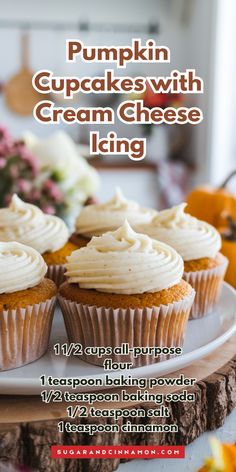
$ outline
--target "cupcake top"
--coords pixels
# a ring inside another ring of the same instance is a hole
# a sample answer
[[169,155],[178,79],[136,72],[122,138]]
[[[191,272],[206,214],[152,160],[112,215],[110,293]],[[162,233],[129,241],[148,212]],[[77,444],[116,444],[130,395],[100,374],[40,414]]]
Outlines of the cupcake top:
[[0,279],[0,294],[7,293],[11,293],[34,287],[40,283],[44,277],[47,271],[47,266],[42,257],[36,250],[31,247],[15,242],[0,242],[0,273],[4,275]]
[[202,258],[215,258],[221,247],[221,237],[217,230],[209,224],[203,221],[199,220],[184,212],[184,210],[187,204],[183,203],[170,209],[165,210],[158,212],[149,224],[140,226],[138,229],[153,238],[164,242],[175,248],[185,261],[194,260]]
[[108,231],[111,231],[116,229],[123,224],[126,218],[134,227],[136,224],[148,223],[156,212],[153,210],[145,208],[139,206],[139,204],[131,200],[126,199],[119,188],[117,188],[114,197],[106,203],[89,205],[82,208],[81,212],[76,221],[76,233],[84,236],[90,238],[93,236],[99,236]]
[[42,254],[46,252],[53,252],[63,247],[68,240],[69,236],[68,230],[64,222],[58,217],[44,214],[37,206],[24,202],[15,194],[12,198],[11,202],[8,208],[0,209],[0,241],[17,241],[32,247]]
[[67,259],[66,270],[69,283],[78,283],[81,288],[90,289],[94,289],[98,291],[119,294],[135,294],[149,292],[157,292],[171,287],[179,283],[183,274],[183,261],[177,252],[172,248],[163,243],[152,239],[145,235],[134,232],[126,220],[123,225],[114,232],[108,232],[99,237],[93,237],[86,247],[80,249],[73,252]]

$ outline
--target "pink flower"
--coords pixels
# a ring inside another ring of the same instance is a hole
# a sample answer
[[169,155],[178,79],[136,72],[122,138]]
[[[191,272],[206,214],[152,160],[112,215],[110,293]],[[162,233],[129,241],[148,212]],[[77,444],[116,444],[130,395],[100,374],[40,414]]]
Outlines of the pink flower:
[[11,140],[11,136],[8,130],[8,129],[1,125],[0,128],[0,141],[9,141]]
[[39,189],[32,189],[32,190],[29,197],[32,201],[35,201],[40,200],[41,196],[41,193]]
[[44,189],[48,191],[50,196],[56,201],[61,201],[62,199],[62,194],[59,188],[53,181],[48,179],[44,183]]
[[0,157],[0,169],[3,169],[6,165],[6,160],[4,158]]
[[19,179],[18,180],[18,184],[19,192],[23,192],[28,193],[31,189],[31,182],[21,178]]
[[23,160],[28,164],[29,164],[32,169],[37,173],[39,170],[39,163],[37,159],[27,148],[23,143],[19,143],[17,146],[18,148],[18,152],[22,160]]
[[19,176],[19,169],[17,165],[18,164],[15,164],[11,166],[9,170],[9,172],[10,176],[14,179],[17,179]]
[[14,142],[7,129],[2,126],[0,126],[0,155],[6,157],[10,153],[12,148],[14,144]]
[[47,213],[52,214],[59,213],[63,211],[65,207],[64,196],[56,182],[50,178],[43,181],[38,160],[25,145],[23,141],[17,141],[12,138],[6,129],[0,125],[0,174],[4,175],[1,179],[6,177],[8,184],[7,188],[1,188],[0,197],[0,205],[4,205],[9,204],[13,193],[18,193],[21,198],[26,201],[40,206]]
[[43,212],[47,213],[48,214],[54,215],[56,211],[55,212],[55,208],[51,205],[49,205],[47,206],[42,208]]

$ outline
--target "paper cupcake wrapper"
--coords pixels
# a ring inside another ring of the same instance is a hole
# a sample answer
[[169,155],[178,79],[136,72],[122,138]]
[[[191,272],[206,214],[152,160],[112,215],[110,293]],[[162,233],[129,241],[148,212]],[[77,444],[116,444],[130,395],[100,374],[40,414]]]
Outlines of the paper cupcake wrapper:
[[41,357],[47,351],[56,299],[54,296],[53,298],[38,304],[28,306],[24,308],[19,308],[0,312],[0,371],[13,369],[25,365],[34,361]]
[[218,254],[221,260],[221,264],[216,267],[212,269],[205,270],[192,272],[184,272],[183,278],[195,289],[196,293],[195,299],[190,313],[189,319],[195,319],[200,318],[208,314],[213,310],[214,306],[218,303],[221,292],[222,287],[222,283],[225,275],[228,264],[228,259],[221,254]]
[[[154,347],[182,347],[187,323],[190,311],[194,298],[195,293],[193,289],[190,295],[186,297],[181,301],[170,304],[157,307],[138,309],[117,309],[85,305],[68,300],[59,295],[59,301],[64,317],[69,343],[81,343],[83,348],[101,346],[114,348],[123,344],[121,343],[128,343],[130,348],[137,347]],[[101,357],[83,355],[82,359],[90,363],[97,365],[102,365],[105,358],[112,358],[113,361],[120,362],[132,362],[134,367],[146,365],[168,359],[171,356],[165,355],[158,357],[151,355],[147,356],[143,355],[135,358],[132,353],[125,355],[114,354]]]
[[48,266],[48,270],[46,276],[46,277],[52,280],[57,286],[58,287],[66,280],[65,273],[65,267],[62,265],[50,265]]

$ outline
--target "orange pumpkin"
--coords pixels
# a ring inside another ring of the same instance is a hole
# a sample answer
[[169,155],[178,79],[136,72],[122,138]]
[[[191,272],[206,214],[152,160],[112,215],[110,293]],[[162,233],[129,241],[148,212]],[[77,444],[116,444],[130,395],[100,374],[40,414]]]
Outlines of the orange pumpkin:
[[231,444],[221,443],[214,437],[210,439],[210,443],[212,451],[212,455],[213,457],[206,459],[205,464],[198,472],[236,472],[236,445]]
[[228,258],[229,262],[229,263],[225,277],[225,281],[232,285],[232,286],[236,288],[236,241],[230,241],[223,238],[222,239],[222,245],[221,252]]
[[228,258],[229,262],[228,268],[225,276],[225,280],[234,287],[236,288],[236,220],[229,216],[227,218],[228,227],[220,228],[219,229],[222,239],[222,245],[221,252]]
[[236,175],[236,170],[231,173],[219,188],[215,188],[208,186],[201,186],[196,188],[191,191],[186,200],[188,204],[186,211],[197,218],[206,221],[216,227],[222,226],[225,222],[224,214],[230,214],[234,218],[236,218],[236,195],[226,189],[227,185],[232,178]]

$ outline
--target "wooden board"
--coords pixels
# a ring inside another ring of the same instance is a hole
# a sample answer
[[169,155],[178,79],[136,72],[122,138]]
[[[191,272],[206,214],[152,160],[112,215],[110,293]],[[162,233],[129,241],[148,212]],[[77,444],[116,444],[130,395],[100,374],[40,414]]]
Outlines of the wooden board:
[[[197,362],[168,376],[169,377],[177,377],[181,372],[187,377],[197,378],[197,383],[192,387],[183,387],[190,392],[195,393],[195,399],[193,403],[186,402],[168,403],[170,417],[164,418],[127,418],[134,424],[142,423],[146,424],[157,423],[164,424],[177,423],[179,428],[178,433],[106,433],[90,436],[83,433],[59,433],[57,425],[59,419],[67,420],[66,415],[67,404],[42,404],[40,397],[22,397],[0,396],[0,460],[9,461],[16,463],[25,463],[35,471],[42,472],[102,471],[106,472],[115,470],[119,464],[119,460],[101,460],[97,459],[85,460],[54,460],[50,458],[50,446],[54,444],[84,444],[91,445],[120,444],[147,445],[180,444],[187,445],[204,432],[208,430],[213,430],[221,426],[236,404],[236,335],[232,338],[212,354]],[[93,405],[99,407],[126,408],[132,404],[106,404]],[[178,387],[152,389],[153,393],[167,393],[178,390]],[[147,410],[154,407],[154,404],[138,403],[135,407]],[[85,418],[87,423],[93,422],[106,423],[112,420]],[[135,388],[130,388],[128,393],[135,392]],[[82,419],[77,419],[72,421],[79,423]],[[123,424],[127,419],[120,420]],[[115,388],[113,392],[120,391]]]

